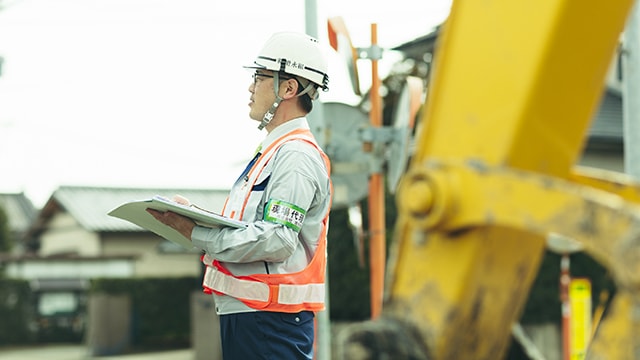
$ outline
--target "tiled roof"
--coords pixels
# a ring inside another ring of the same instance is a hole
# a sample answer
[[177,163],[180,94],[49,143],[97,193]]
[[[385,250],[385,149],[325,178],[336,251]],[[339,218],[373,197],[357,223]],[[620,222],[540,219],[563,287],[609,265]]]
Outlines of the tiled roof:
[[30,200],[26,197],[24,193],[7,193],[3,194],[0,194],[0,206],[5,212],[8,218],[8,223],[10,231],[17,233],[23,233],[30,227],[38,212]]
[[143,231],[143,229],[126,221],[106,215],[109,211],[125,202],[146,199],[158,195],[170,198],[176,194],[180,194],[199,206],[220,213],[229,190],[201,189],[173,189],[133,188],[119,188],[72,186],[62,186],[55,191],[43,209],[39,223],[44,224],[44,218],[48,217],[47,213],[54,211],[58,206],[70,213],[82,227],[89,231],[102,232]]
[[611,89],[607,89],[604,93],[588,134],[593,138],[604,139],[616,139],[622,142],[623,136],[623,119],[622,96]]

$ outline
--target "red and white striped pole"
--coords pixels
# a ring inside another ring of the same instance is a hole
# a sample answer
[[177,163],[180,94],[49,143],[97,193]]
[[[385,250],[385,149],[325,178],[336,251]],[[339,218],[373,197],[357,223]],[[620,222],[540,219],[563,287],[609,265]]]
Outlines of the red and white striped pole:
[[570,269],[570,259],[568,254],[564,253],[561,258],[560,275],[560,295],[562,310],[562,360],[570,360],[570,342],[571,336],[570,332],[571,316],[571,312],[569,294],[569,287],[571,280]]

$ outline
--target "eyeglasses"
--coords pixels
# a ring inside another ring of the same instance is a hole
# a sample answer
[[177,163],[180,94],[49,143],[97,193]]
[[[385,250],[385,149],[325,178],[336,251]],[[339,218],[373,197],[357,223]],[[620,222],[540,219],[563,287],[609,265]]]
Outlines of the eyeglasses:
[[273,77],[275,76],[266,74],[255,72],[252,76],[252,78],[255,86],[259,77],[271,78],[275,78]]
[[[255,72],[252,76],[253,82],[254,80],[254,85],[256,84],[259,77],[270,78],[274,78],[274,75],[265,74],[263,73]],[[279,79],[280,81],[292,79],[296,79],[294,77],[284,76],[286,75],[279,74]]]

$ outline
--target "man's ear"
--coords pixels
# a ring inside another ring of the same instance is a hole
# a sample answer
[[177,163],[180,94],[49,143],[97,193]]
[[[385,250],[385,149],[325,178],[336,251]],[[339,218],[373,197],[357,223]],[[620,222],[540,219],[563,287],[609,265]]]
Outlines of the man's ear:
[[282,97],[285,99],[293,98],[297,95],[299,83],[294,79],[287,79],[287,80],[282,83],[282,84],[284,88],[284,94]]

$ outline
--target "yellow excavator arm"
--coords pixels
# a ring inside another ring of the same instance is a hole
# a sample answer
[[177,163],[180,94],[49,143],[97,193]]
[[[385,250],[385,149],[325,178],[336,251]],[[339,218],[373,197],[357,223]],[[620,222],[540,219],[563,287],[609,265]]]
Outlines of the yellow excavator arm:
[[416,151],[397,193],[399,213],[389,262],[382,316],[351,335],[344,354],[354,358],[372,348],[395,359],[423,358],[439,360],[493,360],[505,357],[513,324],[518,322],[551,234],[558,234],[578,242],[587,253],[606,267],[615,278],[617,289],[612,308],[599,328],[587,359],[640,359],[640,187],[625,175],[576,167],[590,123],[601,96],[607,71],[634,1],[570,0],[515,1],[511,0],[473,1],[456,0],[440,35],[426,107],[416,138]]

